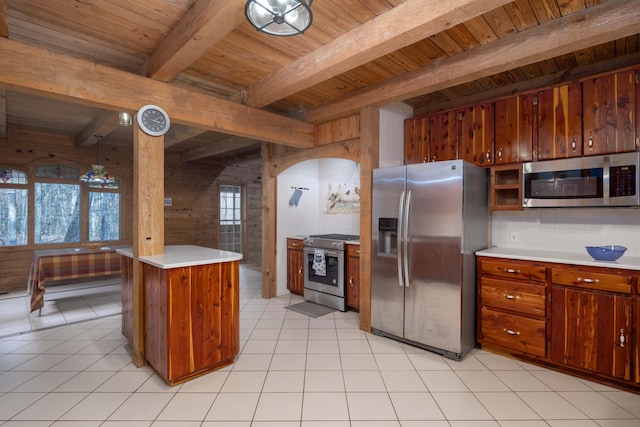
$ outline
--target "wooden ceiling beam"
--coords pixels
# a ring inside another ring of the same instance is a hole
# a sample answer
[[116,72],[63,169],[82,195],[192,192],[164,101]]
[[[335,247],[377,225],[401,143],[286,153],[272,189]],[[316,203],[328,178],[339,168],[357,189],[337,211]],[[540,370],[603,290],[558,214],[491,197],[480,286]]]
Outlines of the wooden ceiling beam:
[[160,105],[170,116],[172,123],[185,125],[228,134],[302,148],[314,147],[314,125],[272,113],[213,97],[209,95],[87,61],[74,58],[24,43],[0,37],[0,57],[3,63],[0,69],[0,85],[9,89],[67,101],[113,111],[137,111],[146,104]]
[[260,108],[326,80],[452,27],[463,22],[511,2],[511,0],[453,0],[434,2],[427,2],[423,0],[408,0],[328,43],[246,88],[243,92],[245,105]]
[[165,82],[169,82],[199,58],[212,46],[223,38],[244,20],[243,9],[237,0],[198,0],[179,23],[175,25],[146,61],[146,75],[151,78]]
[[640,0],[609,0],[598,5],[501,39],[435,62],[420,68],[363,88],[306,111],[306,121],[313,123],[320,123],[354,114],[368,106],[378,106],[415,97],[555,57],[589,47],[637,34],[640,17]]
[[98,140],[105,137],[118,127],[119,123],[118,113],[113,111],[103,110],[97,114],[94,118],[82,131],[76,138],[76,142],[75,143],[76,147],[90,147],[96,144]]
[[199,135],[206,132],[206,130],[172,123],[170,128],[168,132],[165,136],[165,149]]
[[259,145],[260,141],[250,139],[234,137],[229,137],[210,143],[202,143],[199,147],[186,151],[182,153],[181,160],[185,162],[199,160],[208,157],[216,156],[228,152],[244,148],[258,144]]

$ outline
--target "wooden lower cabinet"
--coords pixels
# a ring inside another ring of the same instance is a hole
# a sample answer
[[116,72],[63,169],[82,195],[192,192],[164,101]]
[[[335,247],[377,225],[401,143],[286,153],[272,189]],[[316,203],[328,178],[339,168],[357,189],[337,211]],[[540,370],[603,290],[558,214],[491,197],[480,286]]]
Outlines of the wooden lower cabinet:
[[303,296],[304,292],[304,261],[303,242],[301,239],[287,238],[287,288],[291,293]]
[[359,311],[360,303],[360,245],[348,244],[346,246],[346,277],[345,282],[346,290],[347,306],[354,311]]
[[631,338],[632,324],[632,296],[577,289],[567,287],[553,286],[551,291],[552,307],[551,359],[555,362],[604,375],[627,380],[631,379],[632,342]]
[[144,289],[144,318],[145,330],[144,339],[145,359],[169,385],[173,385],[232,363],[239,352],[239,261],[235,261],[204,265],[163,269],[143,263]]
[[547,327],[546,304],[545,267],[538,264],[512,260],[494,259],[481,259],[478,266],[480,290],[479,295],[480,314],[478,336],[481,343],[493,345],[513,351],[541,357],[546,357],[546,335]]
[[483,348],[553,368],[596,381],[640,392],[640,319],[640,297],[637,290],[640,272],[620,269],[486,257],[478,257],[478,342]]

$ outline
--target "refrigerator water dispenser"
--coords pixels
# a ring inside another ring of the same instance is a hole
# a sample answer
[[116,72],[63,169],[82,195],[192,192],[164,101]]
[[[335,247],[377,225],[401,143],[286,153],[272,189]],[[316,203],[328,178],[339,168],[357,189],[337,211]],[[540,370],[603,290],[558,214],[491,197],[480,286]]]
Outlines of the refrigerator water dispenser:
[[397,256],[397,238],[398,218],[379,218],[378,233],[378,256]]

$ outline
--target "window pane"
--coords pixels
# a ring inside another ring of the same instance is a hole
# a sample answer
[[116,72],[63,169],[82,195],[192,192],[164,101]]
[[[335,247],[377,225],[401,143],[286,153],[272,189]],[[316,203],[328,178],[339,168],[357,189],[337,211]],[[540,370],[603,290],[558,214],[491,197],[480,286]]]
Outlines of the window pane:
[[89,241],[96,241],[119,240],[120,216],[119,217],[120,207],[119,202],[120,196],[118,193],[94,192],[89,192]]
[[0,184],[28,184],[28,178],[26,172],[10,168],[0,167]]
[[49,243],[80,242],[80,184],[63,184],[35,183],[35,221],[34,240],[36,244]]
[[41,178],[48,178],[71,179],[75,180],[79,179],[80,173],[79,169],[67,166],[61,165],[41,165],[36,167],[36,177]]
[[24,189],[0,188],[0,245],[15,246],[26,245],[28,238],[28,190]]

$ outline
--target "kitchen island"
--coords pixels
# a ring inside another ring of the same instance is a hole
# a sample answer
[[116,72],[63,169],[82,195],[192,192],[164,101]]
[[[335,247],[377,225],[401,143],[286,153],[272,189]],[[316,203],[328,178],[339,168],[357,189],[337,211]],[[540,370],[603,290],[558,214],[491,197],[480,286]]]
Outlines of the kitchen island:
[[[165,246],[164,254],[141,257],[144,294],[144,358],[162,377],[169,385],[174,385],[232,363],[239,352],[239,264],[243,254],[190,245]],[[122,331],[130,343],[132,339],[133,253],[131,249],[118,249],[118,253],[122,256]]]

